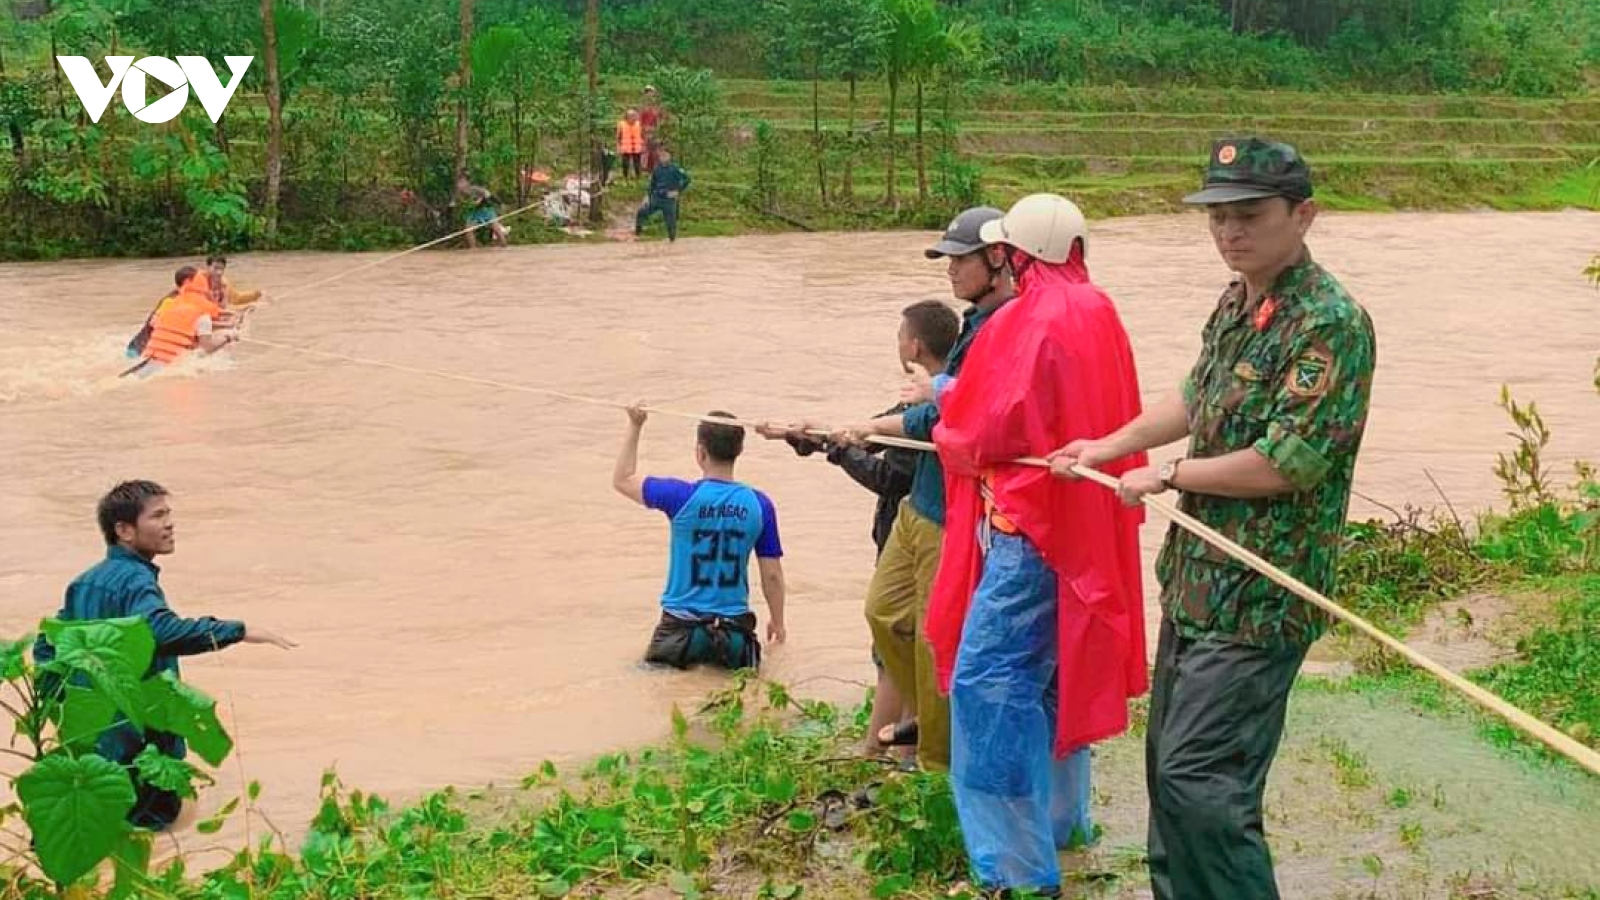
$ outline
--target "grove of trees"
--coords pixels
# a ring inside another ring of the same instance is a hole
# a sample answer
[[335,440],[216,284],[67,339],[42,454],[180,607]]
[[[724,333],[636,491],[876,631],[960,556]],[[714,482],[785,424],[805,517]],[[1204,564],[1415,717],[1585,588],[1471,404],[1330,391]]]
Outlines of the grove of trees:
[[[581,171],[590,164],[594,140],[609,144],[611,124],[647,79],[671,99],[670,137],[685,162],[703,167],[731,151],[721,78],[781,78],[811,82],[816,189],[823,202],[854,202],[867,148],[856,127],[858,87],[887,93],[887,133],[909,124],[913,139],[883,141],[881,201],[922,203],[960,178],[948,131],[952,100],[973,83],[1026,82],[1557,95],[1583,91],[1600,62],[1600,10],[1594,0],[9,0],[0,7],[0,257],[185,252],[202,247],[361,247],[402,243],[454,228],[456,176],[488,183],[505,203],[527,199],[524,170]],[[95,124],[84,113],[53,57],[78,54],[96,61],[114,55],[256,56],[227,114],[213,124],[197,103],[163,126],[134,121],[117,103]],[[824,130],[820,85],[848,84],[847,128]],[[915,173],[915,197],[900,195],[896,172]],[[754,152],[773,147],[770,131],[754,135]]]

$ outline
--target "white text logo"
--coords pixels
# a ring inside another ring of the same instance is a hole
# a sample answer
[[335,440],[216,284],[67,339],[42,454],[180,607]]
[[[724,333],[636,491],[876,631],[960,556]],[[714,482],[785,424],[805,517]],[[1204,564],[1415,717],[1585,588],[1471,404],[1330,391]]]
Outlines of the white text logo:
[[[124,106],[139,120],[152,124],[166,122],[177,116],[186,106],[191,86],[213,123],[218,122],[254,56],[225,56],[232,80],[224,87],[209,61],[199,56],[178,56],[175,61],[162,57],[144,57],[137,60],[131,56],[107,56],[105,60],[111,72],[111,81],[103,84],[90,59],[80,56],[57,56],[58,61],[92,121],[97,124],[120,84]],[[146,103],[147,79],[155,79],[171,91],[151,102]]]

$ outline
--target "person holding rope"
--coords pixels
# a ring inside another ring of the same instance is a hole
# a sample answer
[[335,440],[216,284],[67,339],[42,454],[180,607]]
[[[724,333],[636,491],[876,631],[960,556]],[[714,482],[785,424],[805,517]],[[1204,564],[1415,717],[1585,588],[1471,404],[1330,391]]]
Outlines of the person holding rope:
[[[765,423],[756,431],[767,439],[784,439],[799,457],[809,457],[821,451],[827,461],[843,470],[850,478],[876,496],[871,532],[877,559],[881,557],[897,516],[899,506],[911,489],[918,451],[877,445],[858,446],[838,443],[811,433],[821,429],[814,422],[804,422],[798,425],[786,426]],[[882,657],[874,644],[871,651],[876,677],[864,748],[866,757],[879,758],[892,747],[899,752],[902,763],[914,759],[915,730],[915,708],[905,700],[884,665]],[[894,415],[903,412],[907,405],[901,402],[879,415]]]
[[1138,529],[1143,516],[1098,486],[1066,484],[1042,468],[1016,463],[1058,449],[1070,436],[1109,427],[1140,411],[1140,394],[1131,346],[1113,302],[1091,281],[1086,264],[1087,229],[1083,215],[1068,199],[1052,194],[1021,198],[1002,218],[984,223],[980,237],[1002,256],[1021,291],[975,339],[959,377],[940,396],[940,421],[932,434],[945,470],[947,534],[925,625],[941,688],[948,691],[951,713],[951,787],[974,876],[982,889],[1060,895],[1059,850],[1092,844],[1089,745],[1127,730],[1129,700],[1147,689]]
[[[763,593],[770,613],[766,633],[768,641],[781,644],[786,638],[784,611],[786,590],[781,562],[782,552],[775,506],[765,494],[734,479],[734,465],[743,448],[744,428],[704,421],[698,425],[695,458],[703,477],[695,482],[637,475],[638,448],[647,412],[636,404],[628,409],[629,428],[614,469],[613,486],[622,495],[644,507],[662,512],[670,521],[670,552],[667,584],[660,601],[664,612],[650,641],[644,660],[682,669],[702,662],[730,669],[759,668],[762,647],[757,637],[756,616],[749,609],[748,560],[752,553],[756,556]],[[733,418],[729,413],[713,411],[709,418]]]
[[175,295],[163,301],[150,319],[148,336],[141,351],[142,358],[139,363],[121,373],[120,377],[135,375],[141,378],[149,377],[195,349],[209,355],[238,340],[241,317],[256,307],[246,307],[243,313],[237,314],[224,310],[217,301],[209,270],[194,270]]
[[469,229],[465,231],[465,238],[469,249],[477,248],[476,233],[479,228],[486,226],[490,229],[492,240],[502,248],[508,245],[509,228],[502,223],[499,219],[492,192],[483,186],[471,184],[464,176],[457,180],[457,192],[466,205],[465,219]]
[[[901,693],[917,710],[916,732],[900,727],[882,729],[877,738],[885,745],[915,742],[919,764],[925,769],[943,771],[949,767],[949,708],[936,683],[932,656],[922,628],[944,538],[944,477],[937,454],[919,454],[912,490],[902,508],[868,590],[865,613],[876,645]],[[835,434],[837,441],[858,444],[875,435],[929,440],[939,417],[938,408],[919,392],[935,379],[954,377],[981,329],[1014,295],[1013,284],[996,254],[985,249],[980,233],[983,224],[1000,219],[1002,212],[994,207],[976,207],[963,211],[949,225],[938,243],[923,252],[927,259],[948,258],[947,271],[955,297],[970,303],[948,352],[933,354],[948,360],[942,367],[931,366],[901,343],[902,366],[916,384],[905,392],[904,399],[915,402],[899,415],[879,417]]]
[[[873,659],[878,675],[866,744],[867,755],[878,756],[887,749],[918,746],[917,695],[911,691],[917,672],[914,610],[926,591],[918,573],[919,564],[930,568],[937,564],[937,541],[928,553],[911,552],[913,532],[903,532],[886,560],[886,553],[896,533],[901,509],[917,485],[917,469],[932,455],[891,447],[878,456],[879,445],[812,437],[813,425],[806,423],[785,429],[770,427],[757,430],[767,437],[787,437],[802,455],[824,448],[830,460],[879,497],[872,533],[878,551],[873,582],[881,587],[869,597],[867,611],[873,634]],[[903,308],[896,347],[902,366],[942,372],[960,331],[956,314],[940,300],[925,300]],[[902,402],[882,415],[898,416],[909,408]]]
[[[1293,146],[1252,138],[1215,142],[1201,191],[1184,199],[1206,207],[1216,250],[1239,277],[1227,287],[1203,329],[1201,353],[1178,392],[1103,437],[1070,442],[1051,458],[1055,474],[1073,479],[1072,465],[1096,468],[1188,436],[1187,456],[1123,473],[1119,493],[1127,505],[1171,489],[1180,492],[1179,509],[1325,595],[1332,594],[1354,470],[1368,412],[1377,347],[1371,318],[1334,276],[1314,261],[1304,240],[1317,215],[1309,166]],[[1289,692],[1309,647],[1331,624],[1326,614],[1185,530],[1172,526],[1156,563],[1163,611],[1146,736],[1150,871],[1156,900],[1276,900],[1279,895],[1263,828],[1263,789],[1282,734]]]
[[264,293],[260,290],[246,291],[239,291],[224,277],[228,263],[227,258],[219,253],[207,257],[206,262],[213,290],[214,297],[218,302],[220,307],[225,310],[245,308],[261,300]]

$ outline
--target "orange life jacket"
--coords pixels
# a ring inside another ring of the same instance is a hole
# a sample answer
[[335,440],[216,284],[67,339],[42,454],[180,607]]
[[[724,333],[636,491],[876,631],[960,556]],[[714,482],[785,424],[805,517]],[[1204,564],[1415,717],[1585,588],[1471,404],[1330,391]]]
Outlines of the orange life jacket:
[[617,122],[617,133],[618,153],[623,154],[633,154],[642,153],[644,148],[643,123],[638,121],[630,122],[625,119]]
[[214,319],[220,315],[222,308],[211,299],[209,280],[205,272],[199,272],[181,287],[177,295],[165,301],[152,318],[150,336],[142,354],[147,358],[163,363],[170,363],[199,345],[198,320],[208,315]]

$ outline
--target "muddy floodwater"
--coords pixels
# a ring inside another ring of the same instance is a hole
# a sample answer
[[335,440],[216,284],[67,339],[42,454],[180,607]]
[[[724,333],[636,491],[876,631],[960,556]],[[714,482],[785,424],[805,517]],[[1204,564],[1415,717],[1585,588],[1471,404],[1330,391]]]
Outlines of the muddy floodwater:
[[[16,264],[0,267],[0,437],[5,515],[0,515],[0,631],[17,634],[56,610],[65,584],[104,553],[93,515],[95,499],[120,478],[153,478],[173,491],[179,550],[160,561],[170,602],[182,614],[240,618],[299,640],[297,651],[250,645],[184,661],[186,677],[217,698],[240,746],[202,806],[212,809],[252,778],[266,785],[261,807],[291,835],[314,813],[320,772],[334,766],[346,783],[402,800],[439,786],[511,782],[539,765],[655,740],[667,731],[670,706],[699,698],[718,677],[645,671],[639,663],[666,568],[666,522],[611,492],[610,473],[625,421],[621,411],[250,345],[141,383],[117,382],[122,347],[184,259]],[[889,406],[899,383],[894,337],[900,309],[915,300],[949,297],[943,265],[922,259],[930,234],[898,233],[775,236],[414,254],[311,291],[291,292],[379,255],[245,254],[232,260],[231,280],[284,297],[257,312],[250,334],[273,342],[613,400],[643,399],[669,408],[845,423]],[[1379,366],[1356,490],[1393,507],[1450,500],[1463,515],[1498,501],[1493,457],[1511,446],[1497,401],[1502,382],[1538,405],[1553,433],[1552,458],[1562,475],[1576,455],[1600,456],[1600,403],[1589,383],[1600,340],[1600,299],[1580,271],[1600,243],[1600,214],[1328,215],[1315,226],[1312,248],[1374,316]],[[752,437],[739,472],[774,497],[787,556],[789,643],[768,649],[766,672],[815,697],[853,700],[872,675],[860,606],[874,557],[868,529],[874,499],[824,462]],[[1096,222],[1089,247],[1092,272],[1118,302],[1134,344],[1146,400],[1174,389],[1198,350],[1200,328],[1228,277],[1197,214]],[[641,467],[648,473],[691,475],[693,426],[659,416],[646,426]],[[1166,523],[1153,514],[1144,534],[1149,561]],[[1358,498],[1353,516],[1383,514]]]

